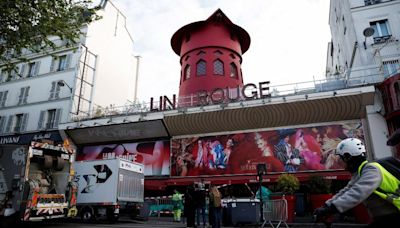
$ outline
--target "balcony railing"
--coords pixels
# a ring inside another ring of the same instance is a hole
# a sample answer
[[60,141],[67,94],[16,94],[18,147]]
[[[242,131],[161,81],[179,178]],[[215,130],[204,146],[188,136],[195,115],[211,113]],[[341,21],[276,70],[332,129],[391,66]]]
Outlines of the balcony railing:
[[[332,91],[363,86],[372,85],[382,82],[384,78],[378,67],[357,69],[347,73],[338,78],[318,80],[273,86],[269,86],[269,97],[273,98],[276,97],[281,97],[293,95],[308,94],[322,92]],[[162,111],[157,109],[154,106],[159,104],[159,101],[153,101],[153,110],[150,109],[150,102],[132,103],[134,104],[123,106],[115,106],[111,105],[107,107],[103,107],[97,106],[89,115],[76,115],[72,117],[74,121],[114,116],[122,116],[145,113],[152,112],[157,112]],[[201,106],[196,95],[191,96],[181,97],[176,98],[176,108],[191,107]],[[241,97],[240,99],[231,102],[224,100],[223,103],[229,103],[238,102],[250,99]],[[246,89],[245,94],[251,94],[252,92],[256,92],[256,88]],[[346,79],[347,74],[352,76]],[[253,98],[256,99],[261,99],[259,98]]]

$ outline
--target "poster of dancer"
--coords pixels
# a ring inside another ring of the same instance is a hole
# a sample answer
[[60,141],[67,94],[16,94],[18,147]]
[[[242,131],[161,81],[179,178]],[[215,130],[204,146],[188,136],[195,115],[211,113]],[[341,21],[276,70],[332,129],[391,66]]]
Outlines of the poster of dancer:
[[349,137],[354,137],[364,140],[364,136],[361,121],[353,121],[347,123],[297,128],[280,129],[276,130],[241,133],[226,135],[172,139],[171,144],[171,176],[188,176],[211,175],[242,174],[255,174],[257,163],[265,163],[267,167],[267,172],[293,172],[315,170],[330,170],[343,169],[343,165],[338,156],[334,154],[337,144],[343,139]]
[[89,160],[95,160],[108,159],[118,157],[143,164],[145,169],[144,176],[164,176],[170,174],[169,170],[170,162],[170,144],[168,140],[158,140],[160,141],[145,142],[135,143],[111,144],[105,145],[87,146],[83,147],[82,150],[78,151],[77,157],[76,161]]

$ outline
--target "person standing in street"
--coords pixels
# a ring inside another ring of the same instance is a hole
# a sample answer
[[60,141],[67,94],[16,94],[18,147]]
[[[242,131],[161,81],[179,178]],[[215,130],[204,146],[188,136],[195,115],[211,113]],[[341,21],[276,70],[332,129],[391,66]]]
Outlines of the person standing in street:
[[185,196],[184,194],[185,200],[184,210],[187,221],[187,227],[195,227],[195,204],[194,187],[191,185],[189,185],[186,189]]
[[221,227],[222,217],[221,212],[222,206],[221,201],[222,197],[220,192],[217,187],[218,186],[212,186],[210,190],[210,195],[209,200],[210,198],[210,207],[212,215],[212,223],[211,221],[212,228],[219,228]]
[[196,214],[196,218],[197,226],[200,227],[200,218],[202,219],[203,227],[207,226],[206,225],[206,216],[205,212],[206,204],[206,195],[204,187],[201,182],[198,189],[196,189],[195,194],[195,198]]
[[373,221],[368,227],[392,227],[396,224],[400,224],[400,206],[393,202],[399,201],[400,181],[396,178],[380,165],[375,162],[368,163],[366,159],[366,150],[362,141],[355,138],[347,138],[339,143],[337,147],[336,152],[345,163],[345,169],[352,173],[352,177],[346,187],[341,190],[330,199],[326,201],[324,206],[316,209],[314,213],[317,219],[322,218],[322,219],[334,214],[346,212],[363,202],[366,206]]
[[174,189],[174,193],[172,197],[173,206],[174,220],[176,222],[180,222],[181,220],[181,216],[183,205],[182,198],[182,194],[181,194],[176,190],[178,189]]

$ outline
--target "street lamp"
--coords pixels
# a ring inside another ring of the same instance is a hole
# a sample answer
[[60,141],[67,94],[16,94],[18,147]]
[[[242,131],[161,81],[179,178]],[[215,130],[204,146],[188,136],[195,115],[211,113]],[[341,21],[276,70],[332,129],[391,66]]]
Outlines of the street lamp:
[[61,87],[66,86],[68,87],[71,93],[72,93],[72,89],[73,91],[72,87],[71,87],[63,80],[59,80],[57,83],[57,85]]
[[261,223],[264,222],[263,208],[263,204],[262,187],[262,179],[264,174],[265,176],[266,172],[266,164],[264,163],[261,163],[257,164],[257,173],[259,181],[259,185],[260,203],[260,221]]

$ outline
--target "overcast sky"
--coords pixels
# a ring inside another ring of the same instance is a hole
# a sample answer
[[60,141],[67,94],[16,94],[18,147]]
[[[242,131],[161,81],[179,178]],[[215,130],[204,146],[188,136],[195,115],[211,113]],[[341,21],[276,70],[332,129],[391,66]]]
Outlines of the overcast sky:
[[231,21],[246,30],[251,38],[250,48],[243,56],[242,68],[244,83],[256,83],[270,80],[272,85],[309,81],[324,78],[325,72],[327,45],[330,40],[330,32],[328,23],[329,7],[329,0],[178,0],[113,0],[114,4],[121,10],[128,20],[128,28],[134,40],[134,53],[141,56],[138,96],[139,100],[148,102],[151,96],[155,98],[161,95],[166,95],[171,98],[174,93],[178,95],[180,71],[179,57],[173,51],[170,44],[171,37],[179,28],[193,22],[206,20],[213,13],[220,8]]

